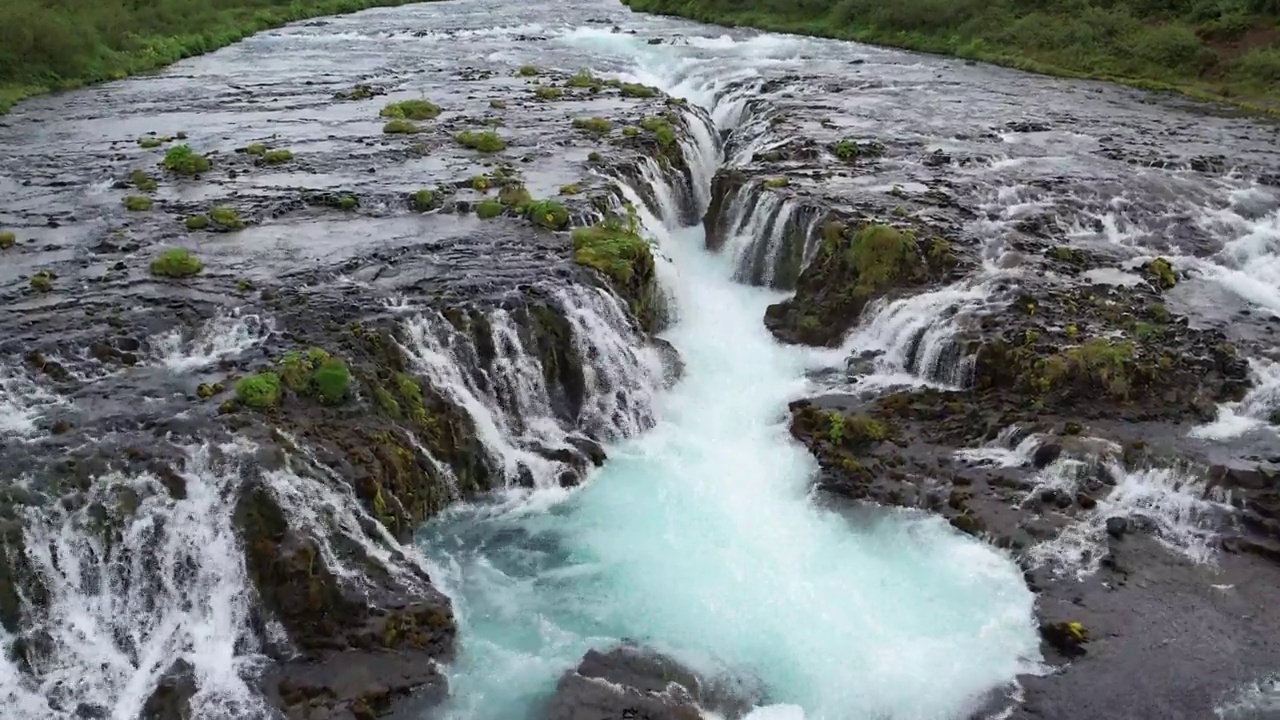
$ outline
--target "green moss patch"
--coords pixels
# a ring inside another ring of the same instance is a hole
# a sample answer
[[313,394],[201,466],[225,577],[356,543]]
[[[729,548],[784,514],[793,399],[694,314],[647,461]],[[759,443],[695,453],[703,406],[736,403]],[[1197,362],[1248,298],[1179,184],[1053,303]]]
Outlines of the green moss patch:
[[241,229],[246,226],[234,208],[227,206],[219,206],[212,208],[209,214],[209,219],[220,228],[224,230],[236,230]]
[[1166,290],[1174,288],[1177,283],[1177,278],[1172,265],[1168,260],[1162,257],[1158,257],[1148,262],[1143,268],[1148,276],[1159,289]]
[[553,230],[563,230],[569,228],[570,216],[567,209],[559,202],[555,200],[541,200],[527,204],[525,215],[531,222],[542,227]]
[[44,293],[52,291],[53,287],[53,281],[57,276],[49,270],[41,270],[34,274],[30,280],[30,287],[37,292]]
[[144,196],[127,196],[123,202],[126,209],[132,212],[136,212],[147,211],[151,209],[153,205],[153,201],[149,198]]
[[874,142],[862,143],[849,139],[841,139],[832,148],[833,154],[839,159],[846,162],[851,162],[859,159],[879,157],[884,153],[884,146]]
[[236,396],[240,403],[250,408],[262,410],[272,408],[278,405],[281,397],[281,379],[275,372],[265,372],[241,378],[237,383],[235,387]]
[[244,152],[249,155],[259,157],[265,156],[268,151],[268,149],[266,145],[262,143],[254,143],[244,148]]
[[535,77],[541,75],[541,70],[535,66],[529,65],[524,65],[519,68],[516,74],[521,77]]
[[582,69],[566,82],[566,87],[596,90],[603,86],[604,82],[597,78],[587,69]]
[[261,163],[268,166],[284,164],[290,162],[294,159],[294,155],[290,150],[284,149],[279,149],[266,152],[261,158]]
[[612,131],[613,124],[610,120],[599,117],[594,117],[590,118],[578,118],[574,119],[572,124],[575,129],[583,130],[596,135],[606,135]]
[[504,150],[507,146],[506,142],[495,132],[491,130],[476,132],[467,130],[458,134],[455,139],[462,146],[484,153],[495,153]]
[[0,232],[0,250],[6,250],[12,248],[16,243],[16,234],[11,231]]
[[428,189],[423,189],[418,191],[413,195],[412,202],[414,209],[420,212],[424,212],[428,210],[432,207],[435,197],[434,193]]
[[172,248],[164,251],[150,263],[150,271],[153,275],[168,277],[189,277],[200,273],[203,268],[203,262],[186,248]]
[[196,153],[190,146],[184,144],[172,147],[167,151],[162,163],[166,169],[178,175],[195,176],[210,170],[212,164],[208,157]]
[[516,182],[508,182],[504,183],[499,192],[498,201],[504,206],[514,208],[523,209],[533,200],[530,194],[523,184]]
[[325,350],[313,347],[305,351],[290,351],[285,353],[278,362],[279,376],[285,386],[299,395],[317,397],[322,403],[331,405],[341,403],[347,395],[352,381],[351,375],[345,361],[334,357]]
[[476,207],[476,215],[481,219],[491,219],[502,215],[505,209],[502,203],[497,200],[490,199],[480,202]]
[[559,194],[563,196],[574,196],[582,193],[582,188],[577,184],[563,185],[559,190]]
[[618,87],[623,97],[628,97],[645,99],[654,98],[660,94],[658,89],[653,87],[641,84],[629,83],[623,83]]
[[439,106],[424,99],[415,99],[387,104],[380,112],[381,117],[396,119],[418,120],[418,121],[434,119],[440,115],[442,110]]
[[563,89],[553,86],[546,85],[537,87],[534,91],[534,94],[537,99],[545,101],[553,101],[561,99],[564,94]]
[[153,192],[158,189],[158,183],[143,170],[138,169],[133,171],[130,176],[130,183],[138,190],[142,192]]
[[186,218],[184,222],[185,226],[188,230],[195,231],[207,229],[210,224],[210,219],[205,215],[194,215]]
[[620,285],[628,285],[637,273],[647,272],[654,265],[649,242],[617,221],[609,221],[594,226],[575,229],[572,234],[575,261],[602,272]]
[[409,120],[405,119],[393,119],[384,124],[383,129],[383,133],[388,134],[412,134],[417,133],[421,130],[416,124]]

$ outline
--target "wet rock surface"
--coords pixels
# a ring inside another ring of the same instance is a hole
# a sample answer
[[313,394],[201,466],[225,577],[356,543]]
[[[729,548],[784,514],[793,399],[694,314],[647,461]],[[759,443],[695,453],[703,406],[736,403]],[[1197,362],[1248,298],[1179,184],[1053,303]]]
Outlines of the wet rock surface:
[[565,673],[560,680],[545,715],[548,720],[621,720],[629,718],[647,718],[653,720],[698,720],[706,710],[730,720],[742,717],[763,698],[753,695],[743,687],[723,686],[698,676],[672,659],[646,648],[624,645],[605,652],[590,650],[575,670]]

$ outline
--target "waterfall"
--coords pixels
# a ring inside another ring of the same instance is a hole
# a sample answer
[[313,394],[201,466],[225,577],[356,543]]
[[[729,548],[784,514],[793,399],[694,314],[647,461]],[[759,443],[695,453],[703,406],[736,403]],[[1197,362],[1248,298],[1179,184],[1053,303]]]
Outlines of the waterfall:
[[254,594],[246,576],[240,542],[233,529],[232,514],[242,478],[242,462],[250,448],[241,443],[189,448],[186,468],[177,474],[186,491],[173,498],[158,475],[111,473],[95,478],[83,503],[71,509],[61,502],[22,508],[23,549],[7,546],[8,562],[17,567],[27,564],[35,582],[22,584],[24,657],[30,673],[19,671],[16,656],[0,663],[0,695],[6,707],[39,709],[29,717],[76,718],[103,712],[113,720],[133,720],[159,680],[179,658],[191,664],[200,689],[192,701],[197,717],[249,717],[262,709],[246,682],[258,660],[257,640],[248,629],[249,601]]
[[512,485],[529,475],[536,487],[553,487],[566,468],[563,462],[547,458],[546,450],[573,448],[565,443],[568,435],[580,432],[600,441],[636,434],[652,425],[652,400],[662,382],[663,369],[655,350],[646,348],[625,309],[614,296],[598,288],[570,287],[554,290],[559,311],[569,324],[572,347],[581,360],[584,389],[582,406],[571,417],[557,412],[541,360],[508,309],[494,309],[485,314],[486,322],[476,325],[475,332],[488,333],[495,355],[487,367],[473,337],[453,326],[444,316],[432,310],[404,320],[405,351],[418,371],[427,377],[432,387],[468,414],[490,458]]

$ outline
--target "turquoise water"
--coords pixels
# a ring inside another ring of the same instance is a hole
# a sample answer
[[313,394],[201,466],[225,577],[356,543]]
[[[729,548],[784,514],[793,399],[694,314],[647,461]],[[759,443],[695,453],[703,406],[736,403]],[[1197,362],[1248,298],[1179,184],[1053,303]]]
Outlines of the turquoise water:
[[816,506],[807,489],[816,464],[785,432],[786,403],[804,388],[802,351],[775,343],[760,321],[776,294],[731,283],[728,263],[703,251],[700,227],[672,233],[659,229],[660,245],[677,270],[667,279],[681,318],[667,335],[688,364],[683,382],[655,400],[660,422],[651,432],[610,448],[610,460],[585,487],[567,498],[550,495],[507,505],[462,509],[426,529],[422,544],[439,568],[436,578],[455,600],[461,621],[461,656],[453,669],[449,718],[519,718],[552,690],[556,679],[590,647],[605,648],[625,638],[655,645],[705,673],[726,673],[764,686],[769,702],[798,706],[781,716],[818,718],[955,718],[976,695],[1009,680],[1039,654],[1032,626],[1032,597],[1013,562],[934,519],[891,512],[854,519]]

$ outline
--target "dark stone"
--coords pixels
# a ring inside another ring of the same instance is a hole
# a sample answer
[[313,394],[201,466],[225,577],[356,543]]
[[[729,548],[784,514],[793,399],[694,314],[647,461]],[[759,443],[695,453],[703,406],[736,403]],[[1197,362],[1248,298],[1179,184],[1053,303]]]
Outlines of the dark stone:
[[672,659],[646,649],[625,645],[603,653],[590,649],[576,669],[563,675],[545,714],[546,720],[702,720],[702,709],[715,712],[730,720],[744,716],[761,699],[758,690],[749,690],[744,686],[720,686],[705,681]]
[[144,705],[141,715],[141,720],[188,720],[191,716],[190,700],[198,690],[194,675],[194,668],[187,661],[179,659],[170,666],[157,687]]
[[1032,465],[1037,469],[1042,469],[1053,463],[1061,456],[1063,449],[1061,444],[1054,442],[1048,442],[1037,447],[1032,458]]

